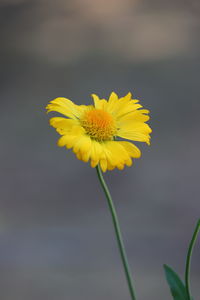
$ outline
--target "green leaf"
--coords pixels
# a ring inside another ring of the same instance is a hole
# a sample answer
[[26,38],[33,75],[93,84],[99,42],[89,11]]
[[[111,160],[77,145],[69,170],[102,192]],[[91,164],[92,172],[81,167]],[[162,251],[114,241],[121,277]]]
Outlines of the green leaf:
[[189,300],[187,294],[185,286],[179,277],[176,272],[173,271],[169,266],[165,265],[164,264],[165,275],[170,288],[171,292],[172,295],[174,300]]

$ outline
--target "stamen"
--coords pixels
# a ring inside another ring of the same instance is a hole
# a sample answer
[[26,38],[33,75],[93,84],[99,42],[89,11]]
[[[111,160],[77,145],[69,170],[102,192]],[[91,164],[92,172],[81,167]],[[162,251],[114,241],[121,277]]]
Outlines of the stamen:
[[105,111],[100,109],[94,109],[86,112],[81,120],[81,124],[86,131],[89,136],[94,139],[99,141],[112,140],[114,136],[116,133],[116,128],[114,120],[112,116],[112,115]]

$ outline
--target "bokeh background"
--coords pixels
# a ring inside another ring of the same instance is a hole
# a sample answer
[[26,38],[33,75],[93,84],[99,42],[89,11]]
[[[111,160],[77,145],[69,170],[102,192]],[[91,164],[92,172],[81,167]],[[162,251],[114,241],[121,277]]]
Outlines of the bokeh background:
[[[1,99],[0,122],[1,140],[0,155],[1,159],[0,236],[0,299],[5,300],[111,300],[130,300],[119,256],[110,216],[104,196],[100,188],[95,172],[88,164],[78,161],[72,153],[56,146],[57,135],[54,129],[49,127],[44,108],[49,100],[59,96],[64,96],[79,104],[91,104],[90,93],[96,93],[106,98],[113,89],[121,96],[130,91],[141,100],[143,105],[151,110],[152,143],[150,147],[141,144],[143,155],[133,166],[122,171],[107,172],[105,176],[111,190],[118,211],[137,292],[138,299],[167,300],[171,298],[163,273],[163,263],[167,263],[183,276],[186,251],[196,222],[200,215],[200,162],[199,158],[200,146],[199,131],[200,91],[200,42],[199,38],[200,20],[200,2],[196,0],[63,0],[0,0],[0,75],[0,95]],[[200,299],[200,247],[199,240],[194,252],[192,267],[192,289],[195,300]]]

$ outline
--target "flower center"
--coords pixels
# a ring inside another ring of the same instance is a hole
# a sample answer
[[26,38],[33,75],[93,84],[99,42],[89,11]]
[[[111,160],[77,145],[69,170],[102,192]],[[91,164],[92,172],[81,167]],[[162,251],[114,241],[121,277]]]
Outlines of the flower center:
[[116,134],[116,128],[115,123],[112,116],[110,114],[103,110],[99,109],[94,109],[86,112],[81,120],[81,124],[86,131],[87,134],[92,138],[99,141],[112,140],[114,135]]

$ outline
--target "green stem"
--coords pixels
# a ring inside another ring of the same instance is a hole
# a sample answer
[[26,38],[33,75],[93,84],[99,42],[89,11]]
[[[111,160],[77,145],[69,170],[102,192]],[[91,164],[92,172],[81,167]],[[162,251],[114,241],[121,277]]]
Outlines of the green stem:
[[189,246],[187,254],[186,264],[185,271],[185,282],[186,290],[188,298],[188,300],[192,300],[190,289],[190,273],[191,259],[193,250],[197,237],[198,233],[200,229],[200,219],[199,219],[196,226],[191,240]]
[[129,289],[131,297],[132,300],[136,300],[135,294],[133,286],[133,283],[130,271],[127,257],[123,241],[121,232],[117,215],[109,190],[105,182],[99,165],[96,168],[98,177],[102,187],[107,199],[108,204],[111,214],[115,231],[117,241],[121,257],[124,268],[125,273]]

